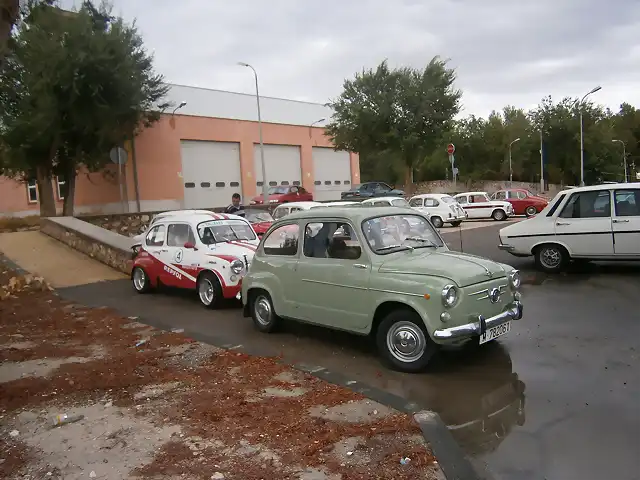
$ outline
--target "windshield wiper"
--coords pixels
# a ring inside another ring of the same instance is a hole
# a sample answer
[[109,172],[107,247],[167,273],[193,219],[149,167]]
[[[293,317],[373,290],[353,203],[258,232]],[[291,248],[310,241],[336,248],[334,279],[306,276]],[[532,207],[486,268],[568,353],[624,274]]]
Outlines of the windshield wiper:
[[374,251],[383,251],[392,249],[397,248],[405,249],[413,251],[414,249],[415,248],[407,245],[394,244],[396,245],[391,245],[378,248]]
[[415,237],[409,237],[405,238],[405,240],[418,241],[416,242],[425,243],[429,243],[428,247],[431,247],[438,248],[439,246],[431,240],[426,238],[418,237],[413,236]]

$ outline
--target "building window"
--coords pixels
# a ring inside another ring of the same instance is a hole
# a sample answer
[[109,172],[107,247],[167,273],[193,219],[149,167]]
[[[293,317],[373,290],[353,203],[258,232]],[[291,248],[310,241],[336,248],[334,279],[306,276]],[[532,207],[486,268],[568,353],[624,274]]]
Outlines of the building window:
[[56,178],[58,199],[60,200],[64,200],[64,196],[62,193],[65,187],[66,183],[66,181],[63,176],[57,176]]
[[37,203],[38,201],[37,183],[35,179],[27,181],[27,185],[28,201],[30,203]]

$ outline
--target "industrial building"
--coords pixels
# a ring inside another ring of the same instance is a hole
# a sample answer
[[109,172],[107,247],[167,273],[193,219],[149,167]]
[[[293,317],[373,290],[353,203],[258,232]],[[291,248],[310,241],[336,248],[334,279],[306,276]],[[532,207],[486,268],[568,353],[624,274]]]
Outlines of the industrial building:
[[[262,179],[256,97],[252,95],[171,84],[167,100],[179,109],[165,112],[159,121],[136,137],[134,145],[126,145],[126,162],[120,175],[115,164],[99,173],[80,172],[77,179],[75,202],[76,213],[113,213],[227,206],[233,193],[240,192],[247,205],[251,198],[262,193]],[[359,182],[359,160],[357,154],[344,151],[335,151],[322,126],[332,113],[327,105],[261,96],[264,152],[268,186],[300,185],[313,193],[316,200],[340,199],[340,192]],[[37,189],[34,181],[27,184],[0,177],[0,214],[7,216],[24,216],[39,213]],[[56,179],[54,190],[61,209],[62,203],[60,188],[65,179]]]

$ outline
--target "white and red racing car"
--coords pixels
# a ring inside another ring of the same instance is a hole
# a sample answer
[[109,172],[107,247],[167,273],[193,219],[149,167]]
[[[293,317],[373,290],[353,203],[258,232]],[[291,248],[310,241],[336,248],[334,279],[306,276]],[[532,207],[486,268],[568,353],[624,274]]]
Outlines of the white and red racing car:
[[243,218],[235,215],[209,212],[205,213],[168,216],[153,223],[140,242],[133,246],[134,254],[131,276],[133,286],[138,293],[145,293],[160,285],[195,290],[202,304],[211,309],[223,298],[240,298],[242,278],[246,273],[259,243],[259,239],[249,222]]

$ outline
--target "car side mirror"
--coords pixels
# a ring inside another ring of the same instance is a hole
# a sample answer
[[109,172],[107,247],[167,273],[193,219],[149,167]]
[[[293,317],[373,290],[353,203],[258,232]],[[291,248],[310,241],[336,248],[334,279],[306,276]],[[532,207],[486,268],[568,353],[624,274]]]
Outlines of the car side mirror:
[[194,243],[190,242],[186,242],[184,245],[184,248],[189,249],[197,250]]

